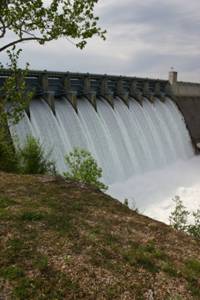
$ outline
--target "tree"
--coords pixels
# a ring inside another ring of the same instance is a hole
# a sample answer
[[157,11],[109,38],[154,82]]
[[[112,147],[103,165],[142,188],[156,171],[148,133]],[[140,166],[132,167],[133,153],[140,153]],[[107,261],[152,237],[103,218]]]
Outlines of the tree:
[[[13,160],[15,152],[9,133],[8,125],[10,122],[14,123],[18,123],[23,116],[25,110],[28,106],[30,101],[34,94],[28,91],[25,80],[28,70],[28,63],[25,70],[18,69],[18,60],[21,49],[16,50],[16,45],[28,41],[36,41],[41,44],[64,37],[73,42],[78,47],[82,49],[86,44],[88,39],[96,35],[105,39],[105,31],[101,30],[97,25],[98,19],[94,14],[94,7],[98,0],[7,0],[0,0],[0,42],[0,53],[7,50],[10,62],[6,67],[11,70],[11,76],[6,79],[2,88],[0,88],[0,169],[5,165],[4,170],[10,170],[12,165],[14,166]],[[15,38],[9,41],[9,37],[14,35],[9,35],[10,31],[15,34]],[[0,63],[0,68],[4,67]]]
[[101,190],[102,190],[106,191],[108,187],[98,180],[102,177],[102,169],[98,166],[96,161],[88,151],[83,149],[75,148],[74,148],[72,152],[71,152],[65,156],[65,161],[67,165],[68,169],[68,171],[64,173],[64,176],[68,179],[70,179],[85,183],[92,185]]
[[[169,216],[170,224],[175,229],[183,231],[189,234],[195,238],[200,240],[200,209],[195,210],[197,211],[190,212],[187,210],[179,196],[175,196],[175,199],[172,200],[175,202],[175,207],[174,209]],[[193,218],[193,222],[188,223],[188,216],[191,216],[191,214]]]
[[36,41],[44,45],[46,42],[58,39],[60,37],[65,37],[68,39],[74,40],[74,44],[81,49],[86,45],[88,39],[96,35],[104,39],[105,39],[105,32],[101,28],[97,26],[98,18],[94,14],[94,7],[98,0],[51,0],[47,1],[39,0],[0,0],[0,39],[6,40],[9,31],[14,32],[17,38],[9,42],[5,42],[4,45],[0,46],[0,52],[1,52],[12,46],[25,41]]
[[55,175],[56,174],[56,170],[55,163],[49,159],[51,154],[51,151],[47,153],[45,153],[45,152],[42,145],[39,140],[34,137],[30,135],[31,136],[27,136],[26,140],[22,148],[19,146],[17,150],[18,166],[18,171],[23,174],[51,174]]
[[[11,75],[6,79],[3,85],[0,89],[0,124],[2,128],[9,122],[14,124],[18,123],[23,116],[25,110],[28,106],[33,96],[33,92],[27,90],[25,79],[27,75],[28,71],[28,63],[24,71],[18,68],[18,61],[21,49],[16,50],[14,45],[12,50],[6,50],[9,58],[9,62],[7,64],[7,68],[11,71]],[[0,69],[4,67],[0,66]]]
[[183,204],[183,203],[179,196],[174,196],[176,197],[172,200],[175,202],[175,207],[171,214],[169,218],[170,222],[170,225],[174,228],[178,230],[186,231],[187,229],[187,224],[189,213]]
[[[6,50],[9,58],[9,62],[6,67],[11,71],[11,75],[5,80],[3,85],[0,89],[0,170],[7,171],[17,171],[17,158],[15,149],[10,134],[8,124],[17,124],[24,115],[24,111],[27,107],[34,93],[27,91],[25,80],[28,70],[28,64],[26,65],[26,69],[22,70],[18,68],[18,60],[21,50],[16,50],[14,45],[12,50]],[[0,69],[4,67],[0,64]]]

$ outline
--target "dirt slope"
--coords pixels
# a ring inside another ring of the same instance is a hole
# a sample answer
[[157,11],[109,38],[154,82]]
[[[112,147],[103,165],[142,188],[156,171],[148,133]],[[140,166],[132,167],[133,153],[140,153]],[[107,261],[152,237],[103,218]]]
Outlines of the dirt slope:
[[21,299],[44,299],[48,300],[67,299],[132,299],[158,299],[162,300],[195,299],[200,299],[200,243],[181,233],[176,232],[169,227],[161,223],[133,212],[119,202],[104,194],[91,188],[75,183],[65,181],[60,178],[33,176],[24,176],[0,173],[0,300]]

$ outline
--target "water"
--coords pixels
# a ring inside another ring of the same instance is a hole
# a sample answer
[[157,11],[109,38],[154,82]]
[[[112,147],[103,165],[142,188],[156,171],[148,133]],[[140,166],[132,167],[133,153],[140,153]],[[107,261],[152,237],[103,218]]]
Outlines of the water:
[[[182,116],[175,104],[168,97],[163,104],[158,98],[152,105],[146,98],[141,105],[131,98],[129,108],[118,98],[114,101],[114,109],[103,99],[97,100],[97,112],[87,99],[79,99],[78,104],[78,112],[76,112],[68,101],[64,98],[55,101],[56,116],[54,115],[47,103],[43,100],[33,100],[30,106],[30,120],[25,113],[23,120],[18,125],[9,127],[16,143],[23,144],[27,135],[31,134],[39,139],[50,156],[56,163],[57,169],[61,174],[67,169],[63,157],[76,146],[89,150],[103,170],[103,181],[111,187],[108,192],[122,201],[127,197],[132,205],[136,205],[150,215],[156,217],[153,211],[158,212],[159,203],[173,196],[181,186],[181,182],[190,187],[196,179],[191,176],[190,161],[194,161],[194,153],[192,148],[191,141]],[[185,172],[190,176],[189,184],[179,175]],[[167,188],[163,186],[165,180]],[[198,174],[197,169],[193,174]],[[157,206],[157,211],[152,208]]]
[[173,210],[174,204],[172,200],[178,195],[189,211],[200,209],[200,182],[199,178],[200,172],[200,157],[196,156],[186,160],[179,160],[172,164],[171,164],[164,168],[147,172],[141,175],[134,176],[123,182],[111,185],[109,190],[109,194],[123,202],[125,198],[128,199],[130,209],[131,208],[138,208],[140,212],[153,218],[169,224],[169,213]]

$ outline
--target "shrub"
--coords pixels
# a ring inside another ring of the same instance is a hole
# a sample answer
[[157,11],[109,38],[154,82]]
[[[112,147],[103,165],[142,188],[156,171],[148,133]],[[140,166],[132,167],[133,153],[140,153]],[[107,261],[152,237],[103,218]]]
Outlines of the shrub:
[[192,224],[188,225],[188,233],[195,237],[195,238],[200,239],[200,209],[196,210],[198,211],[192,213],[194,220],[194,224]]
[[[184,231],[189,234],[193,236],[195,238],[200,239],[200,209],[199,209],[196,211],[191,213],[188,211],[187,210],[183,204],[182,199],[181,201],[180,197],[176,196],[174,200],[176,205],[174,211],[172,211],[170,217],[169,216],[170,224],[171,224],[173,228]],[[190,215],[192,214],[194,221],[194,223],[192,224],[188,224],[188,216]]]
[[26,142],[25,143],[23,147],[18,149],[18,154],[19,172],[25,174],[55,174],[56,172],[55,167],[55,162],[48,160],[50,153],[46,154],[45,153],[42,146],[38,140],[32,136],[27,136]]
[[128,207],[129,207],[129,202],[127,198],[125,198],[124,201],[124,205]]
[[69,171],[65,172],[64,175],[66,178],[75,180],[81,182],[93,185],[94,186],[101,190],[107,190],[107,186],[105,185],[101,182],[99,180],[102,176],[102,168],[98,167],[97,163],[90,153],[86,150],[77,148],[73,148],[75,149],[67,155],[65,157],[65,161],[68,167]]
[[189,213],[184,206],[179,196],[174,196],[176,197],[172,200],[174,201],[176,206],[175,207],[174,211],[172,211],[170,217],[169,216],[170,223],[175,229],[179,230],[183,230],[183,231],[187,230],[187,220]]
[[8,135],[5,128],[0,128],[0,170],[2,171],[11,172],[15,172],[17,169],[17,159],[14,147],[13,146],[11,138]]

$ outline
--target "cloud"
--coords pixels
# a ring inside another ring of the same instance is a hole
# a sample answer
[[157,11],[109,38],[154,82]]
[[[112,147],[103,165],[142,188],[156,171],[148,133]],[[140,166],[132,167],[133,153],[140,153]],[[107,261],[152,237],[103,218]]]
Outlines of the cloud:
[[[100,25],[108,30],[106,43],[97,38],[90,40],[85,50],[81,51],[63,39],[49,43],[47,46],[40,46],[35,43],[27,44],[23,46],[24,50],[23,58],[21,62],[22,66],[26,61],[30,61],[32,68],[37,69],[68,70],[73,71],[99,73],[105,73],[141,76],[146,77],[167,78],[168,69],[172,66],[180,71],[180,79],[190,81],[199,81],[200,62],[199,58],[200,42],[199,38],[200,32],[200,20],[199,15],[200,7],[200,3],[195,0],[170,0],[166,1],[154,0],[147,0],[144,2],[137,0],[124,0],[122,3],[115,0],[100,0],[95,11],[100,17]],[[1,59],[5,62],[5,56]]]

